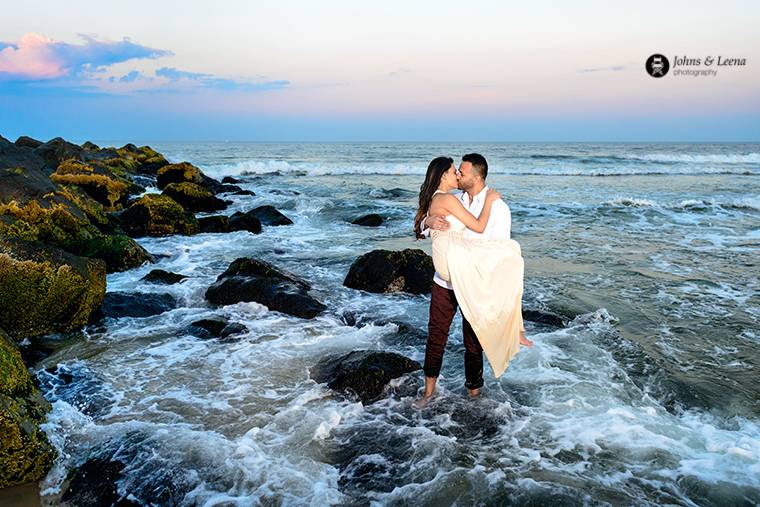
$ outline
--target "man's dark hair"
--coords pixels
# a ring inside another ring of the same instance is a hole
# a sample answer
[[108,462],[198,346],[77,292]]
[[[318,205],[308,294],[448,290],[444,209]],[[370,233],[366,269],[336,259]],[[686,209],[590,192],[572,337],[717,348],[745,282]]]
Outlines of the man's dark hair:
[[463,162],[470,162],[473,167],[482,178],[484,180],[486,179],[488,171],[488,165],[486,159],[481,155],[477,153],[471,153],[463,156],[462,159]]

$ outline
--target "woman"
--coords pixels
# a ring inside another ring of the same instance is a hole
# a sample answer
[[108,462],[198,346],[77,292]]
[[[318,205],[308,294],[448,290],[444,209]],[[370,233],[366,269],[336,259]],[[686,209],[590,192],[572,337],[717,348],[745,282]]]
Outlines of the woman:
[[[519,351],[521,335],[524,331],[521,307],[524,265],[519,244],[513,240],[489,240],[466,238],[463,233],[468,229],[479,233],[484,231],[490,217],[492,205],[501,197],[496,191],[488,190],[483,209],[479,217],[473,216],[456,197],[447,193],[458,186],[456,171],[452,158],[438,157],[431,162],[420,190],[419,207],[415,221],[415,233],[418,238],[424,237],[421,233],[422,222],[430,215],[445,216],[451,227],[446,231],[432,231],[432,253],[436,271],[441,278],[450,282],[463,315],[471,326],[497,378],[505,371],[511,358]],[[435,385],[435,378],[430,379],[426,377],[425,400],[432,396]]]

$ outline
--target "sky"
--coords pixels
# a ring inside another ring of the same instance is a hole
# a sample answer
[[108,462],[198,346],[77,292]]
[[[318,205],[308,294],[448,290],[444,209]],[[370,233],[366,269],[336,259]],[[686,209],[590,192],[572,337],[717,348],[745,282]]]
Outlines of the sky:
[[[208,1],[29,1],[4,4],[0,26],[0,135],[13,140],[22,134],[45,140],[59,135],[71,140],[236,141],[760,141],[760,1],[593,2],[423,1],[352,2],[331,0],[266,2],[229,0]],[[716,76],[674,76],[675,57],[745,58],[746,65],[716,67]],[[671,60],[671,72],[663,78],[651,78],[644,69],[646,59],[657,52]]]

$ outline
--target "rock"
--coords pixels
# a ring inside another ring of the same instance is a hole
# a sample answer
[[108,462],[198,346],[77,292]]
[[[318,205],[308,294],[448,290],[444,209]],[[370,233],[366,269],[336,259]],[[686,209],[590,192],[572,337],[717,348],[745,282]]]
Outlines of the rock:
[[40,371],[36,375],[40,388],[44,390],[48,398],[54,401],[62,400],[77,408],[82,413],[92,417],[98,417],[108,414],[116,402],[114,394],[97,375],[79,363],[72,365],[60,364]]
[[33,152],[44,160],[47,167],[54,170],[64,161],[70,159],[79,160],[83,149],[76,144],[70,143],[59,137],[57,137],[35,148]]
[[157,171],[157,184],[158,188],[163,190],[166,186],[172,183],[180,183],[187,182],[196,184],[208,190],[213,193],[219,193],[223,186],[221,183],[207,176],[198,168],[187,162],[175,164],[168,164]]
[[0,176],[9,173],[14,173],[18,175],[28,171],[38,172],[46,178],[50,170],[45,168],[46,164],[45,160],[31,149],[12,143],[5,139],[0,137]]
[[127,197],[142,190],[133,183],[130,178],[118,175],[107,166],[100,164],[88,164],[71,159],[64,161],[58,165],[54,173],[49,176],[52,181],[63,185],[68,184],[77,185],[98,202],[110,209],[120,209],[127,201]]
[[90,507],[107,506],[115,506],[124,507],[140,505],[119,494],[117,484],[125,465],[119,461],[95,457],[89,459],[72,471],[67,479],[68,486],[62,497],[62,505],[71,507],[86,506]]
[[556,327],[566,327],[569,321],[566,317],[547,311],[533,310],[523,308],[522,312],[524,320],[540,323]]
[[176,307],[177,301],[173,295],[166,293],[140,293],[108,292],[105,296],[103,304],[95,316],[93,320],[98,320],[104,318],[139,317],[139,318],[146,317],[163,313]]
[[8,335],[0,328],[0,489],[19,484],[41,480],[51,467],[56,456],[56,452],[39,426],[46,421],[46,415],[50,410],[50,405],[35,386],[16,346]]
[[245,301],[253,301],[261,304],[272,310],[303,318],[313,318],[325,310],[327,307],[307,293],[311,288],[307,282],[292,274],[280,270],[266,262],[248,258],[239,258],[232,262],[229,266],[206,291],[205,298],[214,305],[227,305]]
[[106,268],[108,273],[125,271],[142,265],[147,262],[152,264],[156,259],[133,239],[123,234],[117,235],[100,235],[82,243],[74,249],[81,256],[102,259],[106,264]]
[[165,284],[176,284],[189,277],[184,275],[174,273],[159,269],[154,269],[141,279],[142,280],[150,283]]
[[42,142],[27,136],[20,136],[15,142],[14,144],[19,147],[22,147],[34,149],[42,145]]
[[52,246],[13,238],[0,237],[0,326],[16,340],[57,331],[65,331],[77,328],[87,323],[92,312],[100,305],[104,298],[106,282],[106,267],[102,260],[79,257]]
[[390,380],[422,368],[420,364],[399,354],[368,350],[361,350],[342,355],[331,355],[320,360],[310,371],[311,378],[319,383],[327,383],[328,387],[336,391],[353,393],[365,404],[371,403],[377,400],[382,396],[384,388]]
[[226,338],[234,335],[241,334],[248,331],[247,327],[239,323],[230,323],[226,320],[220,319],[201,319],[190,324],[189,330],[192,334],[201,338]]
[[243,195],[254,196],[256,195],[255,192],[249,190],[243,189],[238,191],[232,192],[232,195]]
[[[300,192],[294,190],[272,189],[268,193],[275,195],[285,195],[292,196],[301,195]],[[279,175],[279,172],[275,174]]]
[[263,225],[272,226],[290,225],[294,223],[291,220],[276,209],[273,206],[265,205],[253,209],[248,212],[256,216]]
[[220,185],[220,189],[219,193],[228,193],[239,192],[243,190],[242,188],[236,185],[224,184]]
[[376,214],[370,214],[359,218],[351,222],[352,224],[370,227],[376,227],[382,225],[384,219],[380,215]]
[[130,167],[130,172],[140,174],[156,176],[158,170],[163,167],[169,164],[165,157],[148,146],[137,147],[132,144],[128,144],[123,147],[118,149],[112,150],[122,161],[124,167]]
[[168,196],[174,200],[187,210],[194,212],[208,212],[221,210],[227,207],[226,202],[218,198],[212,193],[204,188],[196,184],[187,182],[180,183],[170,183],[163,189],[163,194]]
[[[72,469],[61,486],[63,493],[59,500],[51,496],[52,504],[68,507],[93,506],[175,506],[188,504],[189,500],[185,500],[189,492],[198,485],[197,479],[178,472],[176,468],[169,466],[176,456],[188,454],[183,443],[179,448],[157,442],[154,434],[134,429],[126,429],[118,435],[98,443],[91,449],[87,458]],[[192,444],[187,444],[189,450]]]
[[121,213],[120,217],[126,231],[134,237],[145,236],[162,236],[174,234],[192,235],[199,231],[198,222],[192,213],[186,212],[182,206],[168,196],[157,194],[146,194],[136,201],[127,209]]
[[222,178],[221,183],[224,184],[234,184],[241,183],[241,180],[235,178],[230,176],[226,176]]
[[229,221],[230,231],[236,231],[245,230],[257,234],[261,233],[262,229],[261,223],[252,211],[246,212],[237,212],[229,217]]
[[420,249],[407,249],[402,251],[374,250],[359,257],[352,265],[344,281],[343,285],[347,287],[377,293],[407,292],[414,294],[425,294],[430,293],[434,270],[432,258]]
[[[222,215],[211,216],[198,218],[199,228],[200,228],[199,232],[204,233],[223,233],[230,232],[230,222],[229,217]],[[259,225],[259,232],[260,230],[260,223]]]

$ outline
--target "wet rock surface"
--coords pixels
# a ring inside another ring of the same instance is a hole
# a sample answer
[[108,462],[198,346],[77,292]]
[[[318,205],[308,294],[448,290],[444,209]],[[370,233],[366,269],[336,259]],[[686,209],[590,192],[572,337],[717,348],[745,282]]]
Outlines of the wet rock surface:
[[351,266],[344,282],[344,286],[375,293],[405,292],[415,294],[430,294],[433,276],[435,271],[431,257],[421,250],[417,249],[407,249],[402,251],[375,250],[358,257]]
[[266,262],[248,258],[240,258],[232,262],[227,270],[218,277],[216,282],[207,289],[205,296],[208,301],[217,305],[227,305],[243,301],[256,301],[272,310],[303,318],[313,318],[326,310],[326,306],[308,294],[311,287],[306,281],[290,273],[285,272]]
[[341,355],[331,355],[320,360],[310,371],[311,378],[317,382],[324,383],[334,390],[355,395],[364,403],[372,403],[381,397],[384,389],[390,380],[421,369],[420,364],[399,354],[368,350],[360,350]]

